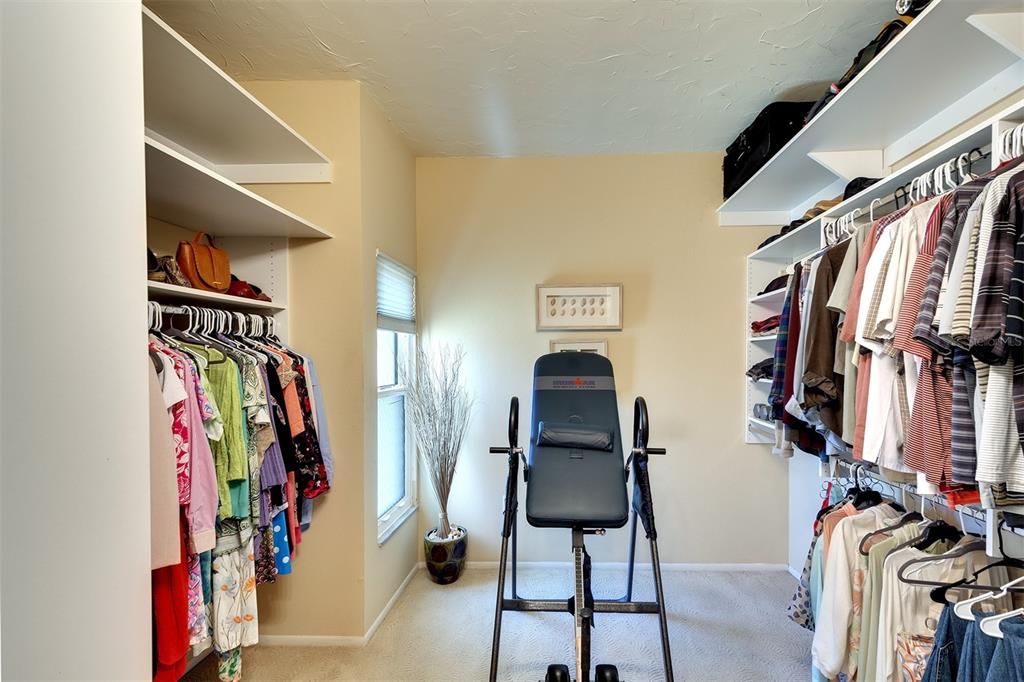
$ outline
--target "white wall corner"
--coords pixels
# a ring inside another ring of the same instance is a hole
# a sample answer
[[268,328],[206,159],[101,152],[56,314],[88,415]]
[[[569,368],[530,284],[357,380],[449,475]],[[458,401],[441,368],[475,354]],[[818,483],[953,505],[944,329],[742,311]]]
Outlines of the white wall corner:
[[873,150],[834,151],[824,152],[809,152],[808,156],[823,167],[847,182],[858,177],[870,177],[874,178],[883,177],[889,173],[884,164],[883,149]]
[[967,17],[966,22],[980,31],[995,42],[1014,54],[1020,59],[1024,59],[1024,11],[986,14],[975,14]]

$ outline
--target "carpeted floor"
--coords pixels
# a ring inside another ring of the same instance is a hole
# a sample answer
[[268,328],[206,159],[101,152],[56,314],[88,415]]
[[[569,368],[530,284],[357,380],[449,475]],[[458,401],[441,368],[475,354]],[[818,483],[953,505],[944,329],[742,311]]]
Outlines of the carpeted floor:
[[[444,587],[432,584],[423,570],[416,574],[371,642],[365,648],[301,648],[256,646],[243,652],[243,679],[247,682],[299,680],[356,680],[481,682],[487,679],[495,593],[496,569],[468,569],[456,584]],[[664,578],[669,611],[671,644],[675,678],[681,682],[787,682],[809,679],[811,633],[796,626],[784,614],[796,582],[785,572],[705,573],[686,571],[665,571]],[[572,622],[568,614],[538,613],[505,613],[499,679],[517,682],[540,681],[548,663],[561,662],[573,667]],[[593,661],[617,664],[622,680],[633,682],[663,679],[656,615],[597,614],[593,636]],[[567,597],[573,581],[569,567],[528,567],[520,570],[519,596],[541,598]],[[625,570],[596,566],[594,571],[595,595],[600,598],[622,596]],[[193,681],[217,679],[215,657],[211,656],[184,679]],[[636,599],[653,598],[651,572],[638,568]]]

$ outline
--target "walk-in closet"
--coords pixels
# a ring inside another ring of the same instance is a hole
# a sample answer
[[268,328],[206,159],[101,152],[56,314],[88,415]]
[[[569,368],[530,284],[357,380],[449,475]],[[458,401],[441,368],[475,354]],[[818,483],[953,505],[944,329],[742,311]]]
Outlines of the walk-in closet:
[[0,677],[6,680],[573,682],[1024,682],[1024,2],[1020,0],[266,0],[0,0]]

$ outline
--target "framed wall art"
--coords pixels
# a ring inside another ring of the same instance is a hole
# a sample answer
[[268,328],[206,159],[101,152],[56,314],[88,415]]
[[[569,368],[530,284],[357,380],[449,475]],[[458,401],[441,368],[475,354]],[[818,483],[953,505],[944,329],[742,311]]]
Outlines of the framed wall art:
[[536,315],[538,331],[581,331],[622,330],[622,284],[611,284],[609,285],[536,285]]

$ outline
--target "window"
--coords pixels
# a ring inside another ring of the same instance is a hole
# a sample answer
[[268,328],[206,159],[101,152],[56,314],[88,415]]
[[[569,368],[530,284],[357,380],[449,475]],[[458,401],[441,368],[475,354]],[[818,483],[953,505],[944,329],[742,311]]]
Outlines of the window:
[[415,337],[415,275],[406,267],[378,252],[377,259],[377,489],[378,543],[382,543],[416,510],[416,466],[412,427],[406,411],[406,388],[402,383],[402,369],[414,359]]

